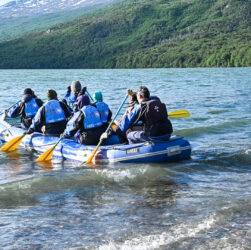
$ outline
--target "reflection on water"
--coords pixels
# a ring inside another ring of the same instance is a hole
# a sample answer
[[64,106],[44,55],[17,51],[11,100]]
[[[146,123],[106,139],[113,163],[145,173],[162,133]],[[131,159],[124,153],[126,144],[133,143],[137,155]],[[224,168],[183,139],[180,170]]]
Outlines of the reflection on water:
[[53,164],[51,160],[47,161],[45,161],[37,162],[37,163],[40,167],[44,169],[44,171],[52,171],[53,167]]

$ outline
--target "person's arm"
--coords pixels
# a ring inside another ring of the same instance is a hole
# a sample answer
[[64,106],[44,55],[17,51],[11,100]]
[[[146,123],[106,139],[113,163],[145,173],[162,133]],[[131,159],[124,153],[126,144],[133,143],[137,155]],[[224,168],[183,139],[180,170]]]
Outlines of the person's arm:
[[75,103],[76,99],[76,96],[68,89],[67,93],[65,94],[64,98],[68,104],[68,105],[72,106],[71,105]]
[[127,114],[133,110],[133,107],[128,107],[125,112],[121,120],[123,120],[126,116]]
[[59,102],[61,107],[64,111],[66,119],[67,117],[68,119],[71,115],[71,113],[67,106],[62,102],[61,101]]
[[83,119],[84,114],[80,111],[79,111],[75,113],[74,114],[70,120],[68,122],[66,126],[66,128],[64,134],[66,137],[70,137],[74,135],[80,127],[80,123]]
[[6,110],[6,115],[11,118],[14,118],[21,115],[22,113],[23,108],[22,108],[24,105],[24,103],[20,101],[21,102],[19,102],[11,108],[8,110]]
[[146,104],[136,104],[134,107],[134,109],[138,110],[138,114],[137,115],[133,121],[131,125],[131,127],[134,125],[138,124],[140,122],[142,123],[144,119],[145,113],[147,109],[147,108]]
[[37,130],[41,129],[41,128],[45,123],[45,107],[43,106],[41,107],[40,107],[35,116],[32,120],[32,123],[29,128],[27,132],[27,134],[30,134]]
[[35,99],[37,104],[39,107],[43,106],[44,103],[41,99],[37,98]]
[[112,119],[112,112],[109,108],[108,118],[108,122],[110,122]]
[[139,104],[138,106],[134,108],[131,112],[128,113],[125,117],[119,124],[120,125],[118,125],[122,132],[126,132],[126,130],[130,128],[135,122],[135,121],[139,119],[140,111],[141,111],[141,107]]
[[79,103],[78,102],[74,102],[72,106],[72,109],[74,113],[78,111],[79,111]]

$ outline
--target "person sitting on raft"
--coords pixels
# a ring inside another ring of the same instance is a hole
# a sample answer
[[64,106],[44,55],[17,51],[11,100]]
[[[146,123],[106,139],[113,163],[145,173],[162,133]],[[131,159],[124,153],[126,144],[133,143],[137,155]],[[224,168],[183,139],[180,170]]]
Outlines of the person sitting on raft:
[[115,121],[116,126],[117,125],[125,118],[128,113],[129,113],[134,109],[135,105],[138,105],[139,104],[137,98],[137,93],[129,89],[128,91],[129,99],[129,105],[124,114],[122,117],[122,119],[120,121],[118,120]]
[[100,115],[101,120],[103,124],[102,126],[103,128],[103,133],[106,130],[111,120],[112,114],[111,109],[110,111],[109,107],[103,100],[102,92],[98,91],[96,92],[95,92],[93,96],[94,102],[93,104],[97,109]]
[[[123,143],[127,144],[128,142],[127,137],[126,139],[126,134],[121,131],[119,127],[123,127],[126,122],[127,124],[130,119],[130,114],[139,104],[137,98],[137,92],[135,92],[129,89],[128,91],[129,101],[129,105],[124,114],[121,120],[115,120],[114,124],[118,126],[117,127],[113,127],[113,135],[115,132],[119,138],[120,142]],[[132,124],[134,125],[130,127],[130,131],[136,131],[140,130],[140,132],[143,128],[142,123],[140,120],[137,124]],[[122,123],[121,124],[121,125],[118,124]]]
[[[136,105],[132,111],[126,115],[125,119],[120,122],[113,130],[112,132],[118,135],[118,136],[122,144],[128,140],[129,143],[136,143],[148,141],[152,139],[151,137],[158,137],[163,138],[163,135],[167,141],[170,137],[173,130],[172,125],[168,118],[168,114],[167,112],[166,105],[162,103],[157,97],[150,98],[150,93],[147,87],[141,86],[137,92],[137,99],[140,105]],[[132,127],[140,121],[142,121],[143,125],[142,130],[136,131],[131,131]],[[102,139],[106,139],[108,136],[107,132],[102,134]]]
[[81,91],[79,93],[75,103],[73,105],[74,112],[76,112],[80,110],[84,105],[86,101],[86,99],[89,99],[89,103],[90,103],[90,99],[88,95],[86,94],[87,88],[88,87],[83,87]]
[[139,105],[137,98],[137,93],[133,91],[130,88],[128,91],[129,100],[129,104],[128,107],[125,112],[124,115],[123,115],[121,120],[115,120],[114,124],[115,123],[117,125],[123,120],[124,120],[129,113],[132,112],[133,109]]
[[65,96],[63,101],[65,100],[70,108],[75,112],[77,111],[76,109],[77,105],[76,104],[77,98],[81,90],[81,85],[80,81],[73,81],[71,84],[71,86],[68,86],[66,95]]
[[81,102],[83,106],[78,112],[74,113],[73,117],[71,118],[67,124],[65,131],[61,134],[60,138],[68,138],[74,135],[75,140],[79,143],[81,144],[92,145],[96,145],[99,141],[100,137],[103,132],[102,123],[100,116],[100,115],[97,109],[94,105],[90,104],[90,99],[86,96],[82,98],[82,102]]
[[23,93],[22,100],[20,101],[10,109],[5,111],[6,115],[11,118],[14,118],[18,116],[21,116],[21,127],[25,129],[29,128],[32,122],[32,120],[41,106],[43,105],[43,101],[41,99],[37,98],[33,90],[29,88],[26,88]]
[[57,99],[57,92],[51,89],[47,91],[47,97],[48,101],[41,107],[39,109],[32,121],[32,123],[27,132],[27,134],[30,134],[36,131],[39,132],[42,127],[42,132],[47,135],[55,136],[59,136],[65,129],[66,128],[67,120],[71,115],[70,111],[69,110],[65,104]]

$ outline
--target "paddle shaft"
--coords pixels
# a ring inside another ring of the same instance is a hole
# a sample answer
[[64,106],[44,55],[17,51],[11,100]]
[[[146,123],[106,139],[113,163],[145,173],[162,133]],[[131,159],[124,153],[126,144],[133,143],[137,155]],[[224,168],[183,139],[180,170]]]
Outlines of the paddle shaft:
[[105,132],[108,132],[114,122],[122,108],[127,99],[128,95],[126,95],[124,99],[116,113],[114,117],[107,128]]
[[[125,103],[128,96],[127,94],[124,99],[116,113],[114,117],[107,128],[105,132],[106,133],[108,132],[112,125],[115,120],[116,119],[124,104]],[[99,148],[103,141],[104,140],[100,139],[98,144],[93,152],[86,162],[87,164],[92,162],[92,160],[94,157]]]
[[53,147],[52,150],[54,150],[59,143],[62,139],[63,138],[60,138]]
[[53,147],[47,150],[36,159],[37,162],[44,161],[46,161],[51,160],[52,154],[52,153],[56,147],[62,139],[63,138],[60,138]]
[[[14,104],[7,109],[9,112],[9,110],[20,102],[20,100]],[[0,114],[1,115],[4,113],[2,112]]]
[[94,101],[94,99],[93,98],[88,91],[87,89],[86,92],[88,96],[91,100],[93,103]]

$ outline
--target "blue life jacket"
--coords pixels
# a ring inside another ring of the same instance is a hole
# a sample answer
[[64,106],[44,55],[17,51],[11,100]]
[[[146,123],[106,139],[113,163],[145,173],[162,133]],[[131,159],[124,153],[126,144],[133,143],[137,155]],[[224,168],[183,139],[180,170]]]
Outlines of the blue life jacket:
[[61,106],[58,100],[49,100],[45,105],[45,120],[46,124],[53,123],[66,120],[65,114],[64,111]]
[[32,98],[31,100],[25,103],[25,116],[28,117],[34,117],[36,114],[39,108],[39,106],[38,106],[35,98]]
[[65,131],[65,135],[69,137],[71,136],[71,132],[75,129],[75,124],[80,115],[82,114],[81,111],[77,111],[77,112],[73,114],[73,115],[69,121],[67,123]]
[[96,103],[95,103],[101,118],[102,123],[106,123],[108,122],[109,108],[107,104],[103,102],[98,102]]
[[77,99],[77,98],[74,93],[66,93],[65,97],[64,98],[67,102],[69,106],[72,106],[75,102]]
[[86,105],[88,106],[84,106],[81,110],[83,112],[85,116],[84,120],[84,124],[83,124],[85,129],[89,129],[98,127],[102,126],[102,123],[99,112],[98,112],[97,108],[91,105]]

